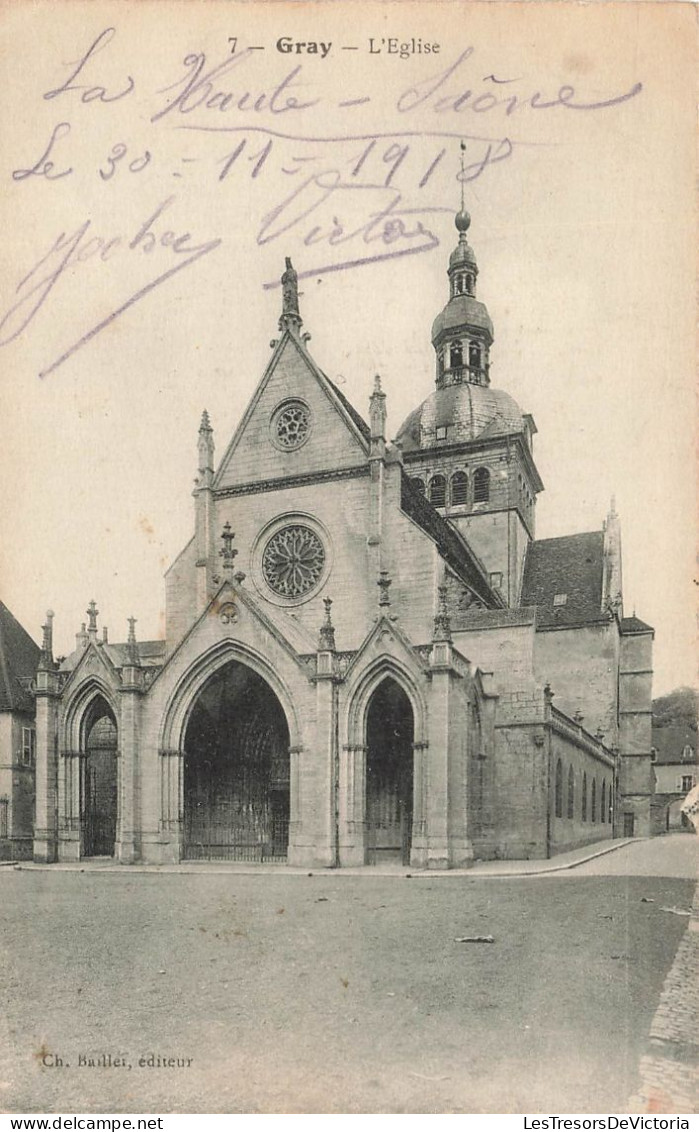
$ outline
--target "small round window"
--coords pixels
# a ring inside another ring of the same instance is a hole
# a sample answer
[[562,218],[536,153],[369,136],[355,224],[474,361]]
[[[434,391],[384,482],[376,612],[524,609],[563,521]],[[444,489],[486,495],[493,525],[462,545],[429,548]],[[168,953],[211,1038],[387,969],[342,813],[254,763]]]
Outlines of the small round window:
[[291,450],[301,447],[310,436],[311,418],[310,410],[304,402],[298,401],[289,401],[281,405],[274,413],[271,424],[272,437],[276,445],[285,450]]

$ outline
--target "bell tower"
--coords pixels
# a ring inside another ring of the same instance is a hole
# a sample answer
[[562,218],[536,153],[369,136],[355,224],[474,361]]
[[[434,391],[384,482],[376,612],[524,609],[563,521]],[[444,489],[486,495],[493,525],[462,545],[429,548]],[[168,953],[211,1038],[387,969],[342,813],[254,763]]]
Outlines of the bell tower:
[[491,386],[491,354],[495,329],[486,306],[477,296],[479,270],[475,254],[467,239],[472,220],[464,205],[464,147],[462,142],[461,206],[454,219],[459,239],[448,260],[448,301],[433,323],[431,338],[436,357],[435,391],[407,418],[398,434],[406,470],[418,490],[463,534],[490,576],[490,583],[510,606],[518,604],[527,545],[534,537],[535,495],[544,488],[533,458],[534,419],[523,412],[509,394]]

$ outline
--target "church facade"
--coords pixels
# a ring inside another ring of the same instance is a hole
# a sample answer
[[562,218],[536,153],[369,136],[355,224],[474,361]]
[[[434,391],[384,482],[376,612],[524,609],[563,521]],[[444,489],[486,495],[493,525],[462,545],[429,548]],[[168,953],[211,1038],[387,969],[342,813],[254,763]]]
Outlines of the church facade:
[[53,661],[52,615],[47,617],[36,685],[36,771],[35,860],[49,862],[110,855],[123,864],[212,859],[285,862],[302,867],[361,866],[393,861],[417,868],[467,867],[474,859],[546,857],[590,841],[650,833],[652,628],[622,612],[620,523],[613,507],[600,531],[535,540],[536,495],[544,488],[533,455],[534,420],[491,383],[492,321],[477,294],[478,266],[467,236],[471,218],[457,214],[458,243],[449,260],[447,303],[432,327],[436,387],[387,442],[386,396],[377,377],[366,421],[312,359],[299,310],[296,274],[289,260],[282,279],[282,312],[270,362],[231,441],[217,464],[211,423],[205,411],[199,429],[193,536],[166,574],[166,640],[139,642],[132,619],[126,642],[115,644],[100,634],[94,601],[69,658]]

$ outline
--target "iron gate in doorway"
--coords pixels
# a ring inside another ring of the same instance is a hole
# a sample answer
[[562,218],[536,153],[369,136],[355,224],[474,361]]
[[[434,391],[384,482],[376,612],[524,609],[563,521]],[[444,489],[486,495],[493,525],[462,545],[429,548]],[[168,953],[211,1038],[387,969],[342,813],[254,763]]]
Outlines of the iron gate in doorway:
[[286,860],[289,831],[290,799],[290,765],[288,728],[282,708],[272,689],[258,674],[234,660],[213,675],[199,694],[186,730],[184,768],[184,831],[183,858],[191,860],[213,859],[250,862],[281,861]]
[[281,861],[286,860],[289,828],[288,809],[288,794],[271,792],[268,805],[260,808],[254,796],[246,800],[238,795],[203,799],[186,809],[183,855],[186,860],[201,860],[212,859],[247,862]]

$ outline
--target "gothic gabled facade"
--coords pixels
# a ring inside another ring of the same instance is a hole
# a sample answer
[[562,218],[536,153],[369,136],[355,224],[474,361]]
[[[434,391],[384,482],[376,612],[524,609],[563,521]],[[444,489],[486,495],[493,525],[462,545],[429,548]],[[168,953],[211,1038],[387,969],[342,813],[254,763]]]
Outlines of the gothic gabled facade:
[[230,443],[216,465],[212,425],[205,411],[199,429],[194,534],[166,575],[166,640],[139,643],[132,620],[125,644],[100,639],[94,602],[71,655],[58,666],[53,660],[51,622],[47,621],[37,682],[37,794],[35,857],[43,862],[113,854],[121,863],[217,858],[331,867],[401,861],[414,867],[465,867],[476,857],[539,857],[618,833],[649,832],[651,628],[622,614],[620,535],[613,507],[603,531],[535,542],[535,499],[543,487],[533,456],[534,423],[507,394],[491,387],[492,322],[476,294],[477,264],[466,237],[471,219],[463,210],[457,215],[458,244],[449,261],[449,300],[433,326],[437,388],[405,421],[392,445],[386,440],[386,397],[377,377],[366,423],[312,359],[302,327],[295,273],[289,260],[282,280],[283,308],[270,362]]

